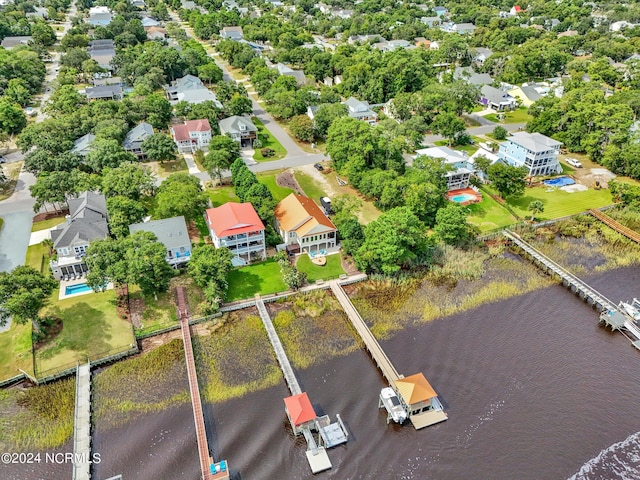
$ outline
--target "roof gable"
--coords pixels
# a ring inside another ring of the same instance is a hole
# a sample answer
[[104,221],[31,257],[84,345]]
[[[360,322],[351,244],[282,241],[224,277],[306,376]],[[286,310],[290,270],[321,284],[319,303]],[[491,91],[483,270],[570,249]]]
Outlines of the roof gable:
[[285,407],[290,419],[295,426],[298,426],[302,424],[315,419],[316,418],[316,414],[306,392],[289,397],[284,399]]
[[159,242],[163,243],[167,249],[172,249],[185,246],[191,246],[191,242],[188,233],[184,216],[179,216],[165,219],[154,220],[144,223],[133,224],[129,226],[129,230],[132,234],[138,231],[148,231],[155,234]]
[[241,234],[253,231],[263,231],[265,228],[251,203],[237,203],[229,202],[219,207],[207,209],[206,214],[208,224],[213,230],[218,238]]
[[335,231],[336,227],[333,224],[314,201],[307,197],[292,193],[280,202],[277,206],[275,211],[275,215],[281,227],[288,232],[295,231],[298,236],[302,236],[307,235],[309,231],[322,226],[321,231]]
[[407,405],[412,405],[420,402],[424,402],[432,398],[437,397],[437,394],[422,373],[418,373],[398,380],[394,382],[399,394],[400,394]]

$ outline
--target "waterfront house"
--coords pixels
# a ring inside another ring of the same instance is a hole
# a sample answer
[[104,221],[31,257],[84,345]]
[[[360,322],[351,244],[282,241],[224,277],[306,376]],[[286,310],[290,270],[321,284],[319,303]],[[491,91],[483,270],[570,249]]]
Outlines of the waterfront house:
[[394,386],[401,404],[403,406],[415,428],[418,429],[444,421],[448,418],[439,400],[435,391],[422,373],[417,373],[394,381]]
[[262,260],[266,259],[265,227],[251,203],[237,203],[229,202],[216,208],[206,209],[205,218],[215,248],[227,247],[235,256],[233,262],[236,266],[248,264],[257,259]]
[[241,147],[248,147],[252,146],[253,142],[257,137],[258,129],[249,118],[238,116],[233,116],[223,119],[218,122],[219,128],[222,135],[227,135],[232,139],[240,144]]
[[166,255],[165,259],[167,263],[176,268],[180,265],[187,263],[190,258],[192,249],[192,244],[189,236],[184,216],[179,216],[170,218],[155,220],[143,223],[133,224],[128,227],[131,234],[140,231],[146,231],[154,233],[158,241],[164,245],[166,249]]
[[281,201],[276,207],[275,211],[276,225],[277,229],[287,246],[289,252],[317,252],[321,250],[327,250],[336,246],[336,235],[337,229],[331,221],[314,201],[307,197],[292,193]]
[[315,411],[310,401],[306,392],[291,396],[283,399],[285,404],[285,411],[291,425],[294,434],[299,435],[305,427],[311,428],[315,427],[314,423],[317,416]]
[[56,260],[51,260],[50,266],[54,279],[59,280],[82,275],[88,271],[87,266],[83,259],[85,253],[91,241],[98,239],[105,239],[109,235],[106,199],[101,193],[87,191],[80,194],[77,198],[68,200],[69,214],[64,223],[57,226],[51,230],[51,237],[57,256]]
[[533,176],[548,175],[562,172],[558,157],[562,143],[539,133],[515,132],[504,142],[499,145],[498,156],[501,160],[510,165],[520,167],[524,166],[528,171],[528,176]]
[[442,159],[445,164],[451,169],[446,173],[447,181],[447,187],[448,191],[463,189],[468,187],[471,176],[473,173],[473,169],[469,163],[469,158],[466,152],[457,151],[445,146],[438,146],[417,150],[414,159],[420,156]]
[[74,153],[84,157],[91,151],[92,144],[95,140],[95,135],[91,134],[87,134],[74,141],[74,146],[71,151],[71,153]]
[[175,142],[179,152],[184,153],[190,153],[207,148],[211,140],[211,128],[208,119],[188,120],[184,124],[174,125],[170,127],[170,132]]
[[146,159],[146,155],[141,147],[143,142],[152,135],[154,134],[154,130],[152,126],[146,122],[142,122],[128,132],[123,143],[124,150],[136,156],[140,160]]

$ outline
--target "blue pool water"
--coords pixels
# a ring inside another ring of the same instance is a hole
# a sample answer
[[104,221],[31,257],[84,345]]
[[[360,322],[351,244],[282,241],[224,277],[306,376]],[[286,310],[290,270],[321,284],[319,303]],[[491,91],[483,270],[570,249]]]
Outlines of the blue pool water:
[[564,176],[552,179],[545,180],[542,182],[546,185],[551,186],[561,187],[562,186],[572,185],[576,183],[575,182],[572,178]]
[[475,195],[464,193],[466,194],[462,194],[451,197],[451,200],[458,203],[462,203],[470,201],[474,201],[477,197]]
[[65,295],[69,295],[73,294],[90,292],[93,291],[91,287],[87,286],[84,282],[80,284],[70,285],[65,287]]

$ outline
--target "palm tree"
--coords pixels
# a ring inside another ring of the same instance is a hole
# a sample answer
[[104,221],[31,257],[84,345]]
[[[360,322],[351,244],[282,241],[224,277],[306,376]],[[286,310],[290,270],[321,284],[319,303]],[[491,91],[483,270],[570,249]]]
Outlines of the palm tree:
[[529,204],[528,209],[528,210],[532,212],[531,222],[532,221],[533,222],[535,218],[536,214],[544,212],[544,203],[540,200],[534,200]]
[[54,244],[51,238],[46,238],[41,241],[41,245],[48,248],[48,255],[50,258],[53,254],[53,250]]

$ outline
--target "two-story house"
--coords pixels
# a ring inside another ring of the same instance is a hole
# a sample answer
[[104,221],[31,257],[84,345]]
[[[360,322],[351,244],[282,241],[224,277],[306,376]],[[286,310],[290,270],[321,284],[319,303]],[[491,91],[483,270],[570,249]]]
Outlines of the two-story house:
[[224,205],[206,210],[205,219],[210,232],[211,238],[216,248],[226,247],[236,256],[232,261],[234,265],[245,265],[257,259],[263,261],[266,257],[265,227],[251,203],[237,203],[229,202]]
[[230,40],[239,41],[243,39],[243,31],[241,26],[225,26],[220,31],[220,36],[222,39],[226,39]]
[[116,56],[114,41],[109,39],[103,39],[99,40],[94,40],[90,41],[87,50],[91,59],[96,61],[100,67],[110,71],[114,69],[111,64],[111,60]]
[[166,254],[165,261],[175,268],[188,262],[190,258],[192,249],[192,244],[188,234],[187,225],[183,216],[179,216],[165,219],[154,220],[144,223],[133,224],[129,226],[130,233],[133,234],[139,231],[146,231],[154,233],[158,241],[164,245],[166,249]]
[[446,172],[447,182],[447,189],[450,191],[468,188],[471,177],[474,171],[469,162],[469,158],[465,152],[453,150],[445,146],[434,147],[417,150],[415,158],[419,156],[423,156],[442,159],[446,165],[450,167],[450,171]]
[[514,110],[517,105],[516,99],[508,93],[497,88],[488,85],[484,85],[481,87],[480,104],[498,111]]
[[212,101],[218,108],[223,109],[222,105],[217,99],[216,95],[208,89],[198,77],[191,75],[187,75],[174,81],[171,86],[165,87],[168,99],[173,103],[184,101],[191,104],[199,104],[208,101]]
[[510,165],[520,167],[524,167],[529,171],[528,176],[533,176],[548,175],[562,172],[558,157],[562,143],[539,133],[515,132],[504,142],[499,145],[498,156],[501,160]]
[[146,159],[146,154],[142,149],[142,143],[149,137],[154,134],[154,130],[152,126],[146,122],[142,122],[128,132],[123,143],[124,150],[135,155],[140,160]]
[[84,157],[91,151],[93,142],[95,141],[95,135],[91,134],[87,134],[74,141],[74,146],[71,151],[71,153],[74,153]]
[[378,119],[377,114],[371,110],[368,102],[358,100],[353,97],[351,97],[341,104],[345,105],[348,109],[348,115],[353,118],[364,121],[368,123],[373,126],[377,125]]
[[208,119],[200,119],[187,121],[183,124],[179,125],[174,125],[170,127],[170,132],[175,142],[179,152],[184,153],[192,153],[198,150],[207,149],[211,139],[211,128]]
[[324,214],[319,206],[310,198],[292,193],[281,201],[275,209],[276,224],[279,232],[289,252],[317,252],[335,247],[337,229],[328,217]]
[[222,135],[228,135],[230,138],[239,143],[241,147],[251,146],[257,137],[258,129],[249,118],[238,116],[233,116],[223,119],[218,122],[219,128]]
[[58,280],[73,278],[83,275],[88,269],[83,257],[91,241],[98,239],[104,239],[109,235],[106,199],[101,193],[87,191],[82,193],[77,198],[68,200],[69,212],[66,221],[51,230],[51,238],[53,242],[53,246],[57,254],[57,259],[50,262],[50,267],[54,277]]

